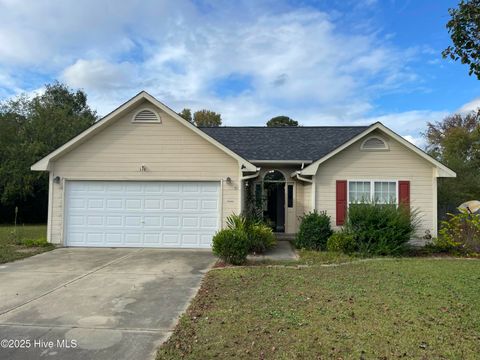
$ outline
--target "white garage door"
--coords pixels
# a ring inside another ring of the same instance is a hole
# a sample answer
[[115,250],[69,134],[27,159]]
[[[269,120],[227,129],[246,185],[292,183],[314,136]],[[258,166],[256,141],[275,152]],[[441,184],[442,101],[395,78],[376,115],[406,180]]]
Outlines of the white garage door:
[[219,227],[219,182],[146,182],[88,181],[68,181],[66,187],[66,213],[65,238],[67,246],[110,247],[155,247],[178,248],[210,248],[212,237]]

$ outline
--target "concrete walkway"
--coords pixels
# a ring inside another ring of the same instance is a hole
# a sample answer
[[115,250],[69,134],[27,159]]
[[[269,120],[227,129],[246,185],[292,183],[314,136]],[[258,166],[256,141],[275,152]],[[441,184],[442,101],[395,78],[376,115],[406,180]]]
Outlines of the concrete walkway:
[[158,346],[172,331],[180,314],[186,309],[190,300],[196,293],[204,273],[216,261],[210,251],[194,250],[62,248],[16,262],[0,265],[0,339],[11,339],[11,346],[3,341],[0,347],[0,359],[23,360],[44,358],[53,359],[152,359]]
[[278,241],[276,247],[268,251],[264,254],[258,255],[250,255],[246,258],[251,261],[259,261],[270,260],[274,261],[289,260],[297,260],[298,256],[291,245],[290,241]]

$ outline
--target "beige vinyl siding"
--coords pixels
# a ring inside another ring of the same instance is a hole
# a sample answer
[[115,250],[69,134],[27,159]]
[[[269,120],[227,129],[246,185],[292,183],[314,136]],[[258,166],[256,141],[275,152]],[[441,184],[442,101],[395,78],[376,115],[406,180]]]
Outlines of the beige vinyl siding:
[[410,180],[410,196],[411,206],[419,210],[421,221],[417,235],[422,237],[427,229],[434,235],[436,234],[436,209],[434,189],[436,189],[436,179],[433,165],[393,139],[388,137],[382,133],[376,133],[387,141],[390,149],[389,151],[361,151],[360,146],[365,137],[320,165],[315,177],[316,189],[316,209],[321,210],[326,210],[331,217],[334,228],[336,221],[336,180]]
[[295,232],[298,232],[302,216],[312,210],[312,199],[311,194],[312,184],[302,181],[297,180],[296,185],[297,193],[296,216],[296,223]]
[[[80,180],[119,180],[158,181],[220,181],[229,177],[233,180],[229,185],[224,181],[222,187],[222,213],[223,219],[233,212],[240,212],[239,179],[239,162],[165,113],[144,102],[91,138],[57,160],[53,164],[53,177],[59,176],[63,179]],[[51,243],[63,243],[64,180],[59,184],[53,184],[51,231]],[[132,117],[138,110],[148,108],[158,112],[162,123],[132,123]],[[142,164],[146,166],[146,172],[139,171]]]

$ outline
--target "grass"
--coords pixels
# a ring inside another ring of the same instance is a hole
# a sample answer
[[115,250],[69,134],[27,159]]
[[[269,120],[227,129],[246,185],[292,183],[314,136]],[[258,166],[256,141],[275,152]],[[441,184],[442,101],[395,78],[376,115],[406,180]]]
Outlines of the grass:
[[[302,268],[260,266],[211,270],[206,276],[199,292],[169,340],[158,350],[157,359],[205,359],[209,358],[306,359],[475,359],[480,351],[480,261],[463,259],[401,258],[380,258],[355,262],[349,257],[327,253],[303,252],[301,262],[310,265]],[[338,266],[325,266],[325,264],[343,263]]]
[[47,251],[51,250],[55,247],[46,241],[46,225],[21,225],[17,226],[16,232],[13,226],[0,225],[0,263],[4,263],[20,259],[38,254]]

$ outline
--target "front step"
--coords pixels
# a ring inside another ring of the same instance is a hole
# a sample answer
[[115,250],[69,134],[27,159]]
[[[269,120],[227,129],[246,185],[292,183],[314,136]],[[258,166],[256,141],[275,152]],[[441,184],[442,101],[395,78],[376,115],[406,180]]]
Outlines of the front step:
[[295,238],[295,234],[289,233],[284,233],[274,232],[275,238],[276,236],[277,241],[293,241]]

